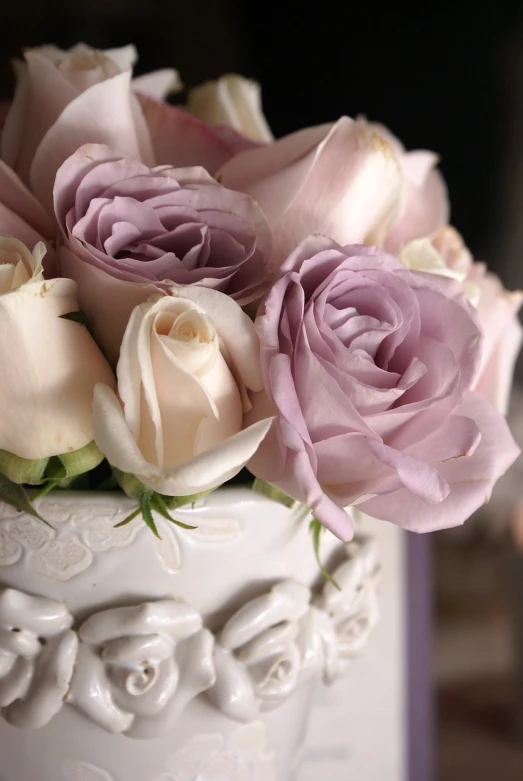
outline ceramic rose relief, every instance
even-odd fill
[[[378,566],[373,540],[360,539],[346,545],[346,560],[335,570],[336,586],[328,582],[317,594],[294,580],[281,580],[268,592],[242,605],[216,635],[206,628],[198,612],[180,600],[167,599],[95,612],[73,630],[74,618],[60,602],[8,588],[0,592],[0,702],[2,717],[10,724],[28,729],[45,726],[65,704],[73,706],[105,730],[141,739],[154,738],[171,730],[190,702],[203,691],[214,706],[235,721],[251,723],[264,711],[276,708],[306,682],[321,676],[330,683],[343,673],[348,663],[361,651],[378,617],[376,589]]]
[[[24,734],[18,760],[12,750],[13,769],[6,779],[16,778],[29,755],[37,765],[41,749],[26,736],[42,734],[46,746],[54,745],[53,773],[61,773],[65,781],[190,781],[279,780],[283,743],[269,736],[266,716],[290,706],[298,725],[306,715],[295,697],[321,680],[330,684],[344,674],[363,649],[378,618],[379,559],[374,539],[361,533],[351,542],[339,545],[332,537],[333,583],[318,578],[317,566],[301,508],[290,509],[247,490],[232,489],[212,496],[198,508],[176,514],[182,522],[190,515],[201,520],[202,529],[216,527],[216,536],[208,533],[195,540],[190,529],[175,529],[182,565],[174,572],[159,543],[143,526],[125,546],[100,544],[89,567],[65,580],[49,567],[34,571],[28,549],[16,562],[3,565],[3,581],[12,584],[0,590],[0,714],[0,744],[9,738],[11,749]],[[260,549],[271,551],[272,568],[264,568],[267,585],[255,586],[256,596],[240,598]],[[131,558],[144,568],[138,590],[151,588],[156,596],[148,600],[123,597],[119,579],[137,583]],[[120,735],[148,768],[140,771],[121,755],[134,753],[118,745],[109,750],[102,740]],[[79,511],[75,527],[79,540],[92,531],[92,518]],[[67,534],[66,501],[53,532]],[[227,566],[228,556],[236,560],[240,549],[246,571]],[[209,588],[195,587],[191,572],[199,572]],[[63,739],[64,729],[73,730],[74,752]],[[62,595],[61,599],[35,594],[52,588]],[[33,594],[17,586],[30,576]],[[27,529],[31,517],[20,515],[20,529]],[[48,514],[57,503],[51,499],[41,504]],[[235,536],[222,535],[223,528],[240,530]],[[293,577],[273,577],[290,567]],[[218,606],[221,620],[209,609],[211,602]],[[16,520],[10,516],[3,522],[9,530]],[[225,599],[214,597],[218,588],[224,588]],[[206,713],[203,719],[193,710],[196,705]],[[177,746],[176,739],[180,729],[187,730]],[[3,730],[18,727],[14,737]],[[208,560],[221,562],[211,571]],[[115,502],[114,517],[122,515]],[[66,608],[73,598],[78,607]]]
[[[523,294],[510,291],[473,256],[449,221],[449,195],[434,152],[407,149],[380,123],[346,117],[275,140],[262,110],[259,84],[232,74],[189,91],[183,108],[167,98],[183,86],[172,68],[134,77],[137,51],[132,45],[100,52],[81,42],[65,52],[52,44],[25,50],[15,62],[16,92],[0,118],[0,368],[0,568],[0,774],[4,781],[248,781],[252,779],[287,781],[305,729],[309,693],[319,679],[331,684],[351,667],[378,618],[378,554],[364,524],[383,520],[412,531],[428,532],[461,524],[489,499],[495,483],[520,454],[504,417],[522,332],[518,317]]]

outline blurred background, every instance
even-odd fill
[[[102,49],[134,42],[141,54],[137,74],[170,64],[178,68],[187,87],[234,70],[262,82],[265,113],[276,137],[308,125],[334,120],[342,114],[363,115],[388,125],[407,147],[436,149],[451,194],[452,222],[464,235],[476,259],[486,260],[510,288],[523,287],[523,1],[419,3],[416,11],[399,3],[357,3],[322,0],[318,3],[287,0],[122,0],[4,0],[0,9],[0,99],[9,99],[13,85],[9,62],[24,47],[54,42],[65,49],[80,40]],[[430,536],[436,623],[431,664],[437,713],[437,781],[520,781],[523,777],[523,674],[518,668],[523,662],[523,466],[520,462],[499,485],[489,505],[463,528]],[[520,360],[510,417],[518,441],[523,444],[523,364]]]

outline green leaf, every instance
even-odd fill
[[[152,514],[151,507],[151,495],[145,492],[140,499],[140,509],[144,520],[147,526],[148,526],[158,539],[161,539],[159,534]]]
[[[341,592],[341,588],[332,576],[321,563],[320,554],[321,535],[325,530],[325,528],[317,519],[313,518],[310,523],[309,527],[311,532],[314,552],[320,571],[325,580],[331,583],[336,588]]]
[[[141,507],[139,506],[136,510],[129,514],[125,519],[114,526],[113,528],[118,528],[128,524],[129,523],[137,517],[142,511]]]
[[[150,506],[167,520],[180,527],[187,530],[193,530],[198,527],[186,524],[172,517],[169,512],[163,497],[157,493],[153,493],[151,497]]]
[[[289,508],[293,507],[296,501],[272,485],[258,478],[256,478],[253,483],[252,488],[253,491],[266,497],[271,500],[279,503]]]
[[[30,500],[22,486],[12,482],[4,475],[0,474],[0,499],[11,506],[32,516],[40,520],[49,525],[33,507]]]
[[[87,327],[87,318],[84,312],[80,310],[74,311],[60,316],[61,319],[63,319],[75,322]]]

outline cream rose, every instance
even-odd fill
[[[255,141],[270,143],[274,139],[263,113],[261,103],[260,85],[255,81],[233,74],[228,74],[215,81],[209,81],[189,91],[187,108],[193,116],[211,125],[226,125]]]
[[[43,280],[41,262],[45,249],[44,244],[38,244],[32,253],[19,240],[0,236],[0,406],[4,413],[0,418],[0,449],[23,459],[45,459],[55,455],[70,454],[85,447],[93,440],[92,415],[93,386],[98,382],[114,383],[111,370],[86,328],[62,317],[78,310],[76,284],[70,279]]]
[[[490,401],[505,416],[507,412],[515,364],[522,342],[522,329],[517,315],[523,300],[523,292],[506,290],[497,275],[487,271],[485,264],[474,261],[460,234],[452,226],[445,226],[426,238],[415,240],[403,247],[399,253],[399,258],[408,268],[451,277],[460,281],[469,300],[477,309],[480,323],[485,337],[480,368],[473,388]]]
[[[168,496],[186,496],[215,488],[236,474],[250,458],[269,429],[271,418],[245,428],[243,416],[249,407],[246,390],[261,390],[263,386],[259,364],[259,348],[253,324],[232,299],[214,290],[195,287],[175,287],[171,296],[154,296],[133,310],[123,339],[117,371],[118,394],[102,383],[95,388],[94,409],[95,441],[112,465],[123,472],[134,475],[148,488]]]
[[[20,287],[31,280],[43,280],[42,261],[47,249],[42,241],[38,243],[32,252],[18,239],[8,236],[0,236],[0,296]]]

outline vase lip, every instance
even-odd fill
[[[309,511],[304,505],[297,503],[291,507],[287,507],[262,494],[256,492],[250,487],[246,485],[231,485],[218,488],[196,502],[194,508],[189,505],[172,510],[177,515],[189,515],[195,512],[234,506],[239,507],[244,507],[248,505],[266,505],[279,513],[291,516],[300,515],[308,515]],[[107,490],[103,491],[91,490],[61,490],[46,495],[36,500],[36,506],[43,508],[50,505],[77,502],[84,505],[90,501],[96,504],[105,502],[114,503],[119,502],[126,507],[131,507],[137,504],[136,500],[129,497],[121,490]],[[28,492],[30,497],[32,492],[30,488]],[[6,503],[0,501],[0,507]]]

